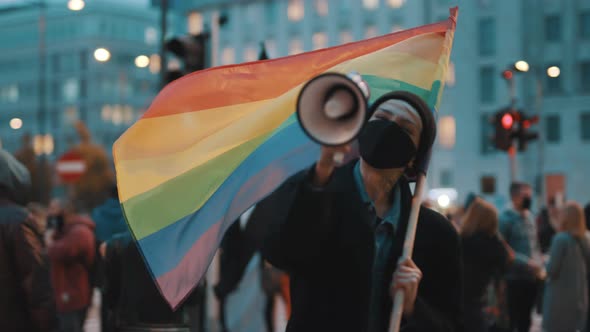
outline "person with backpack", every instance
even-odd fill
[[[89,218],[75,213],[72,206],[62,207],[54,203],[50,208],[48,224],[52,227],[46,234],[45,239],[51,264],[51,273],[59,320],[59,327],[61,332],[82,332],[87,310],[90,305],[92,297],[92,271],[95,261],[95,250],[94,224]]]
[[[100,254],[100,246],[110,240],[117,234],[125,234],[130,232],[125,219],[118,196],[118,189],[116,183],[112,183],[109,189],[108,196],[104,202],[96,207],[91,212],[91,217],[95,224],[95,234],[96,238],[95,245],[97,259],[95,261],[94,268],[91,275],[92,286],[100,289],[101,303],[105,303],[106,294],[105,275],[105,263]],[[112,318],[114,314],[110,312],[107,306],[101,304],[101,331],[106,332],[113,331],[114,329]]]

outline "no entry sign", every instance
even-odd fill
[[[86,163],[82,156],[78,152],[74,151],[68,151],[59,158],[56,164],[56,170],[58,175],[63,182],[68,183],[72,183],[77,181],[85,173],[87,168]]]

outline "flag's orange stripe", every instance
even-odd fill
[[[143,118],[157,117],[202,110],[274,98],[282,94],[297,85],[345,61],[370,53],[420,34],[435,32],[445,33],[449,21],[445,21],[424,26],[362,41],[279,59],[213,68],[197,72],[186,76],[170,84],[160,92]],[[224,91],[232,91],[231,95],[227,95]],[[422,58],[425,54],[419,54]]]

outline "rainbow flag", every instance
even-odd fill
[[[436,108],[442,92],[454,35],[457,8],[452,8],[449,20],[353,43],[282,58],[213,68],[193,73],[171,83],[160,92],[142,118],[124,133],[113,147],[120,199],[127,221],[148,266],[162,294],[173,308],[177,307],[197,284],[206,271],[227,228],[247,209],[271,193],[287,178],[312,164],[319,155],[319,146],[306,137],[296,120],[295,109],[296,99],[301,88],[308,80],[324,72],[359,72],[370,86],[372,100],[391,90],[407,90],[422,96],[432,108]]]

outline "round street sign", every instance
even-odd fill
[[[80,179],[80,178],[86,171],[86,162],[80,154],[76,151],[70,150],[62,155],[58,160],[56,164],[56,170],[59,177],[64,183],[73,183]]]

